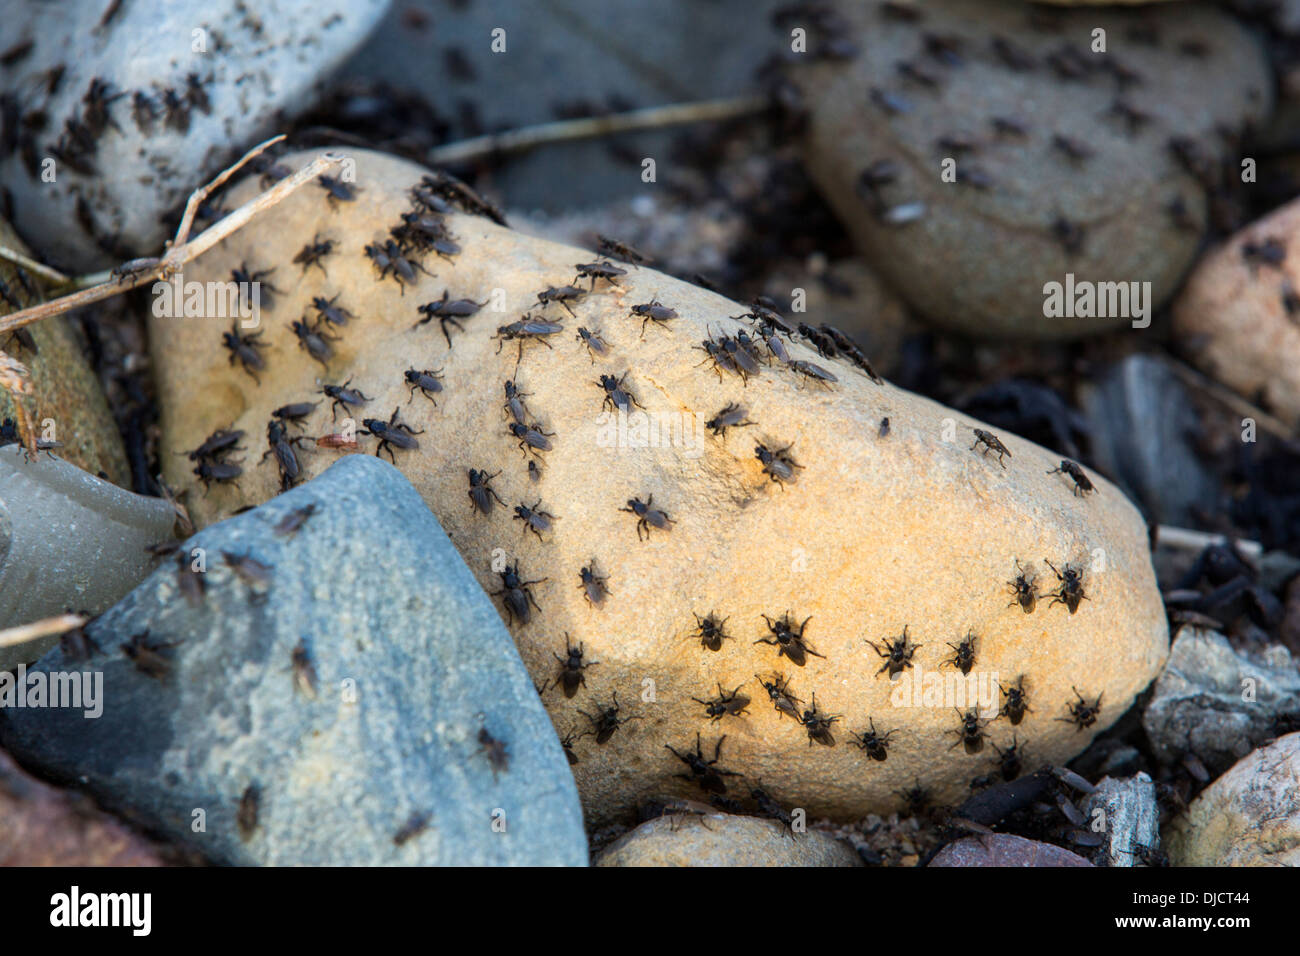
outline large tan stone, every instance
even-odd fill
[[[1192,802],[1186,814],[1175,821],[1167,837],[1168,851],[1174,866],[1300,866],[1300,733],[1293,733],[1249,754],[1211,784]]]
[[[1300,241],[1300,200],[1294,200],[1232,236],[1226,243],[1203,256],[1173,306],[1174,327],[1178,345],[1208,374],[1258,403],[1292,426],[1300,425]],[[1267,262],[1279,245],[1278,262]],[[1246,254],[1258,249],[1252,258]]]
[[[1150,561],[1145,523],[1118,489],[1094,475],[1098,494],[1076,497],[1049,452],[1005,433],[1006,463],[971,448],[976,421],[791,343],[790,356],[832,369],[839,383],[826,389],[775,363],[747,382],[700,365],[705,334],[737,329],[738,304],[648,269],[628,268],[623,291],[601,287],[567,314],[560,306],[535,307],[539,290],[568,282],[592,252],[523,237],[480,217],[450,214],[447,223],[464,251],[451,262],[427,256],[429,272],[403,293],[391,278],[381,281],[362,251],[397,221],[422,170],[395,158],[357,152],[357,201],[331,208],[320,189],[309,186],[190,266],[184,280],[226,280],[234,267],[271,268],[283,293],[262,317],[267,365],[259,383],[229,362],[220,340],[229,319],[153,317],[149,323],[163,411],[162,461],[200,526],[278,492],[275,460],[260,462],[269,412],[348,379],[372,399],[362,414],[387,419],[394,408],[420,433],[418,450],[396,450],[396,463],[419,490],[486,589],[500,591],[499,567],[516,560],[541,609],[511,629],[536,683],[554,682],[567,635],[594,662],[572,700],[553,684],[543,696],[561,735],[588,729],[586,717],[617,694],[626,723],[601,745],[589,736],[574,740],[577,778],[590,825],[621,815],[651,789],[700,797],[666,744],[685,754],[700,740],[707,759],[725,733],[718,767],[747,777],[723,777],[730,796],[742,796],[756,780],[784,805],[843,819],[898,806],[897,792],[919,782],[950,803],[994,763],[991,746],[969,756],[957,743],[952,699],[908,708],[891,706],[891,688],[871,646],[907,631],[921,646],[906,677],[935,673],[969,629],[979,635],[973,677],[1010,683],[1025,673],[1032,709],[1017,728],[1003,718],[985,728],[1000,747],[1017,738],[1035,760],[1067,760],[1123,712],[1157,672],[1167,652],[1167,628]],[[603,421],[598,375],[626,373],[626,388],[655,417],[685,416],[691,446],[632,447]],[[1090,564],[1077,614],[1042,599],[1032,614],[1010,606],[1006,586],[1018,559],[1050,577],[1044,560]],[[231,424],[248,432],[240,485],[202,489],[179,453]],[[307,357],[289,328],[316,295],[335,297],[352,312],[327,369]],[[529,415],[554,436],[535,482],[506,423],[502,383],[513,376],[527,393]],[[835,747],[815,744],[797,722],[780,716],[753,675],[783,673],[805,705],[834,716]],[[436,323],[413,329],[418,307],[443,293],[506,306],[468,318],[450,353]],[[529,344],[516,370],[516,343],[492,341],[495,328],[517,320],[526,309],[564,324],[551,349]],[[815,655],[798,667],[757,639],[785,612],[802,622]],[[802,468],[785,488],[768,480],[755,456],[756,441],[786,445]],[[635,516],[619,511],[630,498],[651,496],[675,523],[639,541]],[[507,505],[486,516],[471,510],[469,468],[502,472],[493,484]],[[720,684],[753,698],[745,715],[710,723],[701,704]],[[880,731],[895,729],[886,761],[877,763],[849,743],[871,717]],[[743,403],[755,424],[713,438],[702,424],[730,401]],[[1085,732],[1064,721],[1074,686],[1091,699],[1103,694],[1100,720]],[[301,272],[291,258],[318,233],[339,243],[321,271]],[[692,634],[695,617],[712,612],[725,617],[730,638],[714,653]],[[410,400],[403,370],[443,369],[437,408],[421,394]],[[556,519],[541,539],[510,518],[510,506],[537,502]],[[579,588],[579,570],[594,558],[612,594],[593,607]],[[629,307],[656,299],[680,313],[667,329],[631,316]],[[594,364],[574,335],[579,325],[601,332],[612,353]],[[305,477],[319,474],[340,452],[312,449],[300,453]],[[327,401],[305,423],[314,436],[334,429]],[[235,203],[256,191],[247,181],[234,191]],[[375,439],[361,436],[361,453],[374,453]],[[383,598],[339,593],[339,602]]]

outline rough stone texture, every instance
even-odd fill
[[[1186,626],[1178,632],[1168,660],[1143,715],[1143,724],[1157,757],[1171,763],[1192,752],[1213,772],[1218,774],[1270,737],[1277,715],[1300,710],[1300,678],[1291,655],[1281,645],[1272,645],[1258,656],[1236,651],[1223,635]]]
[[[154,846],[93,806],[83,795],[49,786],[28,775],[4,751],[0,749],[0,867],[61,866],[162,866],[164,861]]]
[[[321,478],[245,515],[205,530],[185,544],[206,550],[205,593],[196,607],[178,589],[177,565],[169,563],[87,629],[101,650],[84,663],[69,663],[60,648],[41,659],[40,671],[102,669],[105,706],[100,718],[85,720],[80,709],[8,709],[0,714],[0,734],[10,752],[56,779],[75,779],[103,802],[219,863],[287,865],[429,865],[585,865],[587,854],[578,797],[562,751],[504,627],[413,488],[389,465],[359,455],[338,464]],[[146,630],[152,642],[171,643],[169,672],[159,679],[138,671],[120,647]],[[222,552],[251,557],[271,568],[268,584],[246,584],[225,565]],[[257,827],[241,839],[236,814],[250,785],[261,791]],[[291,654],[302,640],[316,673],[316,696],[298,684]],[[508,764],[495,774],[477,736],[483,728],[507,746]],[[312,503],[317,512],[290,538],[273,530],[287,514]],[[427,827],[398,846],[394,838],[416,813],[428,814]],[[190,832],[195,808],[206,813],[206,833]],[[494,831],[493,817],[504,811],[505,831]]]
[[[1249,754],[1204,790],[1192,803],[1186,814],[1175,821],[1168,835],[1170,861],[1177,866],[1300,866],[1300,733],[1293,733]]]
[[[1105,778],[1097,784],[1097,789],[1083,801],[1082,811],[1092,826],[1097,809],[1104,813],[1106,843],[1095,852],[1104,857],[1106,866],[1129,867],[1142,864],[1142,860],[1137,856],[1138,848],[1158,848],[1160,843],[1159,812],[1153,780],[1145,772],[1126,779]]]
[[[26,327],[36,345],[36,355],[20,343],[14,334],[0,335],[0,348],[28,368],[33,393],[23,401],[30,420],[41,435],[43,421],[54,420],[53,438],[63,443],[57,454],[83,469],[122,486],[129,484],[129,473],[122,442],[97,378],[85,359],[65,316],[55,316]],[[30,296],[19,279],[16,266],[0,258],[0,278],[23,309],[42,300]],[[25,254],[29,252],[7,222],[0,218],[0,244]],[[15,417],[10,393],[0,389],[0,420]],[[17,310],[0,296],[0,318]]]
[[[940,851],[930,863],[929,867],[1091,867],[1091,863],[1076,854],[1052,844],[1042,843],[1011,834],[998,833],[975,837],[967,837],[950,844]]]
[[[77,270],[107,267],[131,255],[157,255],[169,233],[165,216],[180,209],[193,189],[310,102],[319,81],[361,43],[387,7],[387,0],[304,2],[276,0],[251,6],[240,0],[155,4],[123,3],[108,25],[98,25],[109,5],[99,0],[79,0],[54,6],[34,0],[20,0],[7,8],[6,49],[33,40],[31,53],[0,74],[0,86],[26,118],[44,113],[46,125],[33,134],[23,134],[17,149],[0,159],[0,178],[13,190],[16,228],[50,263]],[[95,79],[110,83],[111,95],[126,94],[107,105],[108,120],[92,154],[73,149],[54,156],[68,121],[92,128],[83,100]],[[138,92],[151,103],[155,118],[135,119],[134,98]],[[190,74],[195,74],[207,99],[185,105]],[[66,68],[53,93],[48,90],[47,70]],[[55,182],[42,181],[45,159],[55,159]],[[178,108],[170,112],[163,106],[167,89],[176,93]]]
[[[798,62],[791,71],[812,111],[806,136],[809,170],[869,260],[921,315],[946,327],[977,335],[1063,338],[1129,326],[1129,318],[1045,318],[1043,286],[1072,274],[1081,282],[1150,282],[1155,307],[1170,296],[1197,251],[1206,214],[1204,190],[1172,155],[1170,137],[1189,137],[1208,157],[1221,158],[1218,125],[1230,130],[1268,115],[1273,85],[1257,42],[1231,18],[1203,5],[1184,4],[1145,11],[1049,11],[981,0],[927,1],[919,24],[887,19],[874,4],[840,4],[847,32],[863,49],[850,61]],[[962,65],[949,66],[924,51],[922,32],[959,39]],[[860,173],[880,159],[900,166],[896,180],[871,193],[861,189]],[[1122,91],[1122,101],[1148,117],[1129,120],[1114,111],[1117,65],[1142,77]],[[925,216],[901,226],[888,224],[877,210],[920,202]],[[1006,39],[1030,58],[1024,70],[1012,70],[992,49],[995,37]],[[941,181],[942,159],[955,158],[959,175],[988,177],[988,187]],[[1074,253],[1053,231],[1058,216],[1084,230]],[[1093,155],[1076,159],[1052,144],[1058,134],[1083,145]],[[1025,135],[998,135],[992,118],[1006,116],[1024,124]],[[897,65],[909,58],[936,86],[902,76]],[[906,100],[892,111],[872,101],[871,89]],[[1180,229],[1167,207],[1181,199],[1192,226]],[[1108,53],[1091,53],[1091,30],[1107,30]],[[1132,37],[1133,27],[1154,27],[1158,46],[1147,45]],[[944,136],[971,138],[973,153],[937,143]],[[1203,58],[1179,51],[1188,40],[1208,46]],[[1049,62],[1054,56],[1079,77],[1065,80]]]
[[[171,538],[176,513],[165,500],[135,495],[99,479],[66,462],[51,459],[44,453],[29,461],[20,445],[0,447],[0,629],[71,611],[96,614],[112,606],[151,571],[152,561],[145,547]],[[57,636],[18,646],[0,648],[0,671],[21,661],[33,661],[58,640]]]
[[[599,853],[592,864],[601,867],[852,867],[863,865],[857,853],[844,842],[814,830],[792,836],[779,821],[718,813],[709,813],[702,816],[663,816],[643,823]]]
[[[1228,242],[1203,256],[1173,306],[1174,330],[1181,348],[1208,374],[1257,403],[1293,427],[1300,423],[1300,315],[1290,316],[1286,303],[1288,289],[1293,297],[1300,288],[1300,246],[1294,239],[1300,228],[1300,200],[1295,200],[1238,232]],[[1286,256],[1277,266],[1250,262],[1242,254],[1247,243],[1261,246],[1271,238],[1285,244]]]
[[[535,310],[538,291],[567,281],[592,252],[528,239],[479,217],[451,214],[447,222],[465,251],[452,262],[426,256],[431,273],[403,293],[391,278],[381,280],[362,250],[396,224],[420,169],[391,158],[356,152],[358,199],[331,210],[318,189],[305,189],[188,269],[185,281],[224,280],[239,261],[277,271],[286,292],[262,318],[267,366],[258,386],[219,346],[229,319],[150,319],[162,406],[164,467],[200,525],[279,489],[274,461],[257,464],[270,410],[348,379],[372,399],[360,414],[386,419],[397,405],[421,447],[394,453],[486,590],[500,591],[499,568],[517,561],[541,609],[511,629],[536,684],[554,680],[567,633],[596,662],[572,700],[553,685],[544,698],[561,735],[590,728],[585,718],[618,693],[623,717],[638,716],[602,745],[578,738],[575,773],[593,826],[626,811],[652,786],[695,794],[665,743],[683,750],[727,736],[718,766],[760,780],[775,798],[817,816],[856,818],[876,808],[892,809],[918,778],[942,801],[961,797],[971,776],[989,770],[994,754],[954,751],[952,700],[891,712],[889,684],[865,638],[881,643],[908,628],[921,669],[934,674],[969,628],[980,634],[976,677],[1027,678],[1032,711],[1015,731],[1042,761],[1065,761],[1120,714],[1157,672],[1167,651],[1167,627],[1149,559],[1145,523],[1117,489],[1097,478],[1099,492],[1082,500],[1053,469],[1060,458],[1006,433],[1007,467],[971,448],[974,420],[791,344],[791,356],[832,368],[840,384],[825,390],[776,365],[743,382],[700,365],[700,340],[739,327],[737,303],[646,269],[629,268],[622,293],[602,287],[575,306],[576,320],[555,304]],[[693,446],[632,447],[602,421],[598,375],[627,372],[626,385],[650,414],[686,417]],[[1032,615],[1010,606],[1006,586],[1018,559],[1051,576],[1043,560],[1083,562],[1104,552],[1106,571],[1086,573],[1087,599],[1073,615],[1043,598]],[[238,484],[202,492],[175,453],[232,424],[249,432],[248,468]],[[342,328],[328,369],[309,359],[288,328],[314,295],[334,296],[357,317]],[[834,716],[835,747],[813,745],[798,724],[777,714],[753,676],[784,672],[797,696]],[[506,424],[501,383],[513,376],[526,393],[529,415],[555,436],[535,482]],[[466,321],[449,352],[436,322],[413,330],[418,307],[444,291],[485,303],[497,288],[506,312],[484,311]],[[807,641],[819,654],[800,669],[755,640],[767,634],[763,619],[787,613],[808,624]],[[565,324],[552,349],[529,344],[517,369],[515,342],[493,342],[493,329],[517,320],[526,308]],[[803,468],[785,489],[767,480],[753,454],[759,440],[791,450]],[[754,699],[746,715],[710,724],[692,697],[708,698],[719,682]],[[650,495],[677,523],[641,542],[625,501]],[[470,510],[468,468],[502,472],[493,485],[506,503],[487,517]],[[1062,721],[1073,686],[1104,701],[1100,721],[1085,733]],[[874,762],[849,743],[871,716],[881,731],[898,728],[887,762]],[[338,240],[337,252],[298,281],[291,257],[317,233]],[[712,438],[702,424],[728,402],[744,402],[755,425]],[[539,500],[557,519],[542,541],[511,519],[510,507]],[[729,618],[723,651],[710,652],[692,634],[695,617],[712,611]],[[602,607],[589,606],[579,588],[579,571],[593,556],[612,593]],[[673,328],[646,327],[627,310],[655,298],[681,313]],[[437,407],[405,386],[403,370],[443,369]],[[611,357],[594,364],[574,335],[579,325],[599,330],[611,345]],[[342,429],[323,402],[304,425],[309,435]],[[310,448],[300,454],[306,476],[315,475],[339,454]],[[1011,741],[1013,730],[1004,719],[988,729],[999,746]],[[890,416],[892,432],[878,438],[881,417]],[[375,439],[361,435],[361,452],[375,451]]]

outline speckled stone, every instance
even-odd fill
[[[569,281],[593,252],[518,235],[480,216],[449,214],[446,222],[463,251],[450,262],[432,254],[406,290],[379,274],[362,250],[395,225],[422,170],[397,159],[357,152],[357,199],[331,208],[320,189],[306,188],[189,267],[185,281],[223,280],[240,260],[275,269],[284,294],[260,316],[266,366],[260,382],[229,362],[220,338],[232,322],[218,317],[149,319],[162,407],[164,469],[200,525],[277,494],[280,481],[272,458],[260,463],[269,413],[285,403],[320,399],[320,384],[350,382],[371,400],[353,414],[386,421],[397,408],[420,446],[393,452],[486,591],[499,592],[505,567],[516,563],[538,606],[510,628],[561,736],[573,735],[576,777],[593,827],[626,815],[650,789],[699,795],[666,744],[684,753],[699,742],[709,760],[725,734],[718,766],[757,780],[782,803],[845,819],[897,808],[897,793],[919,780],[941,800],[956,801],[995,760],[991,745],[970,756],[956,742],[955,696],[929,697],[922,706],[898,706],[873,648],[904,630],[919,644],[907,687],[958,674],[943,662],[971,628],[979,637],[974,679],[983,680],[987,702],[1024,673],[1032,710],[1017,728],[1002,718],[984,729],[1000,747],[1017,735],[1043,761],[1066,761],[1121,714],[1158,671],[1167,650],[1167,626],[1150,561],[1145,522],[1120,491],[1095,475],[1098,493],[1079,498],[1055,468],[1060,457],[1006,433],[1006,467],[972,447],[979,422],[792,343],[790,356],[831,369],[839,384],[824,389],[776,363],[745,382],[702,365],[701,339],[738,327],[739,304],[643,267],[618,278],[624,290],[601,286],[567,313],[560,305],[537,306],[537,292]],[[202,491],[176,452],[231,424],[248,432],[245,471],[238,484]],[[1034,569],[1041,590],[1056,581],[1044,561],[1086,563],[1086,599],[1074,615],[1044,597],[1030,615],[1011,605],[1007,587],[1019,560]],[[323,366],[300,348],[289,324],[308,314],[312,296],[334,297],[356,317],[336,331],[335,355]],[[796,721],[780,716],[754,677],[782,672],[803,704],[835,717],[832,746],[814,744]],[[527,418],[554,435],[535,482],[502,409],[507,378],[526,392]],[[627,374],[625,386],[666,431],[652,442],[648,422],[604,420],[598,376]],[[419,307],[444,293],[488,304],[446,342],[436,322],[414,328]],[[758,640],[769,634],[763,619],[788,613],[806,628],[813,655],[800,668]],[[493,340],[494,331],[529,311],[564,327],[548,347]],[[596,664],[571,699],[555,684],[566,635]],[[801,469],[784,487],[768,479],[754,453],[758,441],[790,450]],[[711,723],[696,700],[715,696],[719,684],[753,699],[745,714]],[[626,501],[650,496],[676,523],[641,540]],[[467,470],[501,472],[492,485],[503,501],[487,516],[472,510]],[[1099,722],[1082,732],[1063,720],[1073,688],[1103,702]],[[851,744],[871,719],[894,734],[887,762],[874,761]],[[729,402],[743,403],[754,424],[714,438],[704,424]],[[302,271],[291,258],[317,233],[338,243],[321,270]],[[583,734],[616,693],[626,723],[603,743]],[[696,619],[713,611],[727,619],[724,647],[713,653],[692,635]],[[680,313],[669,329],[643,324],[629,310],[654,298]],[[578,573],[593,558],[611,593],[599,607],[585,599]],[[403,372],[441,368],[442,392],[412,396]],[[534,536],[510,512],[521,503],[555,515],[551,529]],[[305,435],[342,432],[324,399],[304,423]],[[341,452],[308,446],[299,456],[305,476],[317,475]],[[594,362],[575,336],[579,325],[602,333],[611,354]],[[360,434],[359,452],[373,455],[377,440]]]
[[[890,18],[875,3],[841,3],[837,38],[858,43],[861,52],[845,61],[794,55],[790,77],[802,88],[809,114],[803,141],[810,173],[869,261],[919,315],[940,326],[978,336],[1064,339],[1129,327],[1136,316],[1050,317],[1045,314],[1045,285],[1052,282],[1150,282],[1149,317],[1174,291],[1198,251],[1206,217],[1206,192],[1169,148],[1174,137],[1190,139],[1210,161],[1225,159],[1220,128],[1231,131],[1269,115],[1273,84],[1259,43],[1233,18],[1206,5],[1181,3],[1140,10],[1056,10],[983,0],[927,0],[917,23]],[[893,181],[864,189],[861,174],[880,160],[897,165]],[[955,40],[959,62],[950,64],[951,54],[927,52],[925,36]],[[923,204],[923,215],[893,225],[883,211]],[[999,39],[1014,49],[1019,68],[1010,66],[993,46]],[[993,121],[1000,117],[1022,125],[1024,134],[999,132]],[[1106,53],[1092,52],[1093,29],[1106,30]],[[1055,224],[1062,219],[1080,234],[1077,241],[1063,239]],[[957,181],[943,181],[941,163],[955,160]],[[906,62],[917,69],[910,78],[899,70]],[[1170,213],[1174,202],[1182,203],[1182,217]]]

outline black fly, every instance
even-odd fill
[[[863,640],[885,661],[875,674],[888,670],[890,681],[903,670],[912,667],[912,657],[916,650],[921,646],[910,642],[908,638],[908,628],[906,624],[902,633],[896,640],[886,639],[884,649],[868,639]]]

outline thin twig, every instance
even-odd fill
[[[1212,533],[1166,525],[1158,525],[1156,533],[1157,545],[1174,549],[1200,552],[1211,545],[1231,543],[1243,554],[1252,558],[1259,558],[1264,552],[1262,544],[1252,540],[1233,538],[1228,535]]]
[[[89,618],[76,614],[65,614],[59,616],[40,620],[0,631],[0,648],[16,646],[56,634],[62,634],[84,625]]]
[[[342,157],[328,152],[230,213],[192,240],[183,241],[181,230],[177,235],[178,244],[173,243],[165,255],[135,276],[125,275],[115,280],[101,283],[78,292],[0,318],[0,334],[85,305],[108,298],[175,273],[186,262],[196,258],[242,227],[255,216],[280,202],[290,194],[332,166],[342,162]],[[256,147],[211,183],[192,194],[185,217],[192,222],[191,208],[209,192],[250,159],[282,137],[277,137]],[[189,223],[183,220],[181,229],[188,235]]]
[[[525,151],[541,145],[602,136],[631,131],[703,122],[719,121],[759,114],[768,108],[768,99],[762,96],[741,97],[655,107],[621,113],[541,124],[474,138],[432,148],[427,154],[429,164],[447,164],[497,154]]]
[[[20,252],[7,246],[0,244],[0,257],[37,274],[48,281],[60,285],[67,285],[73,280],[57,270],[43,264]]]

